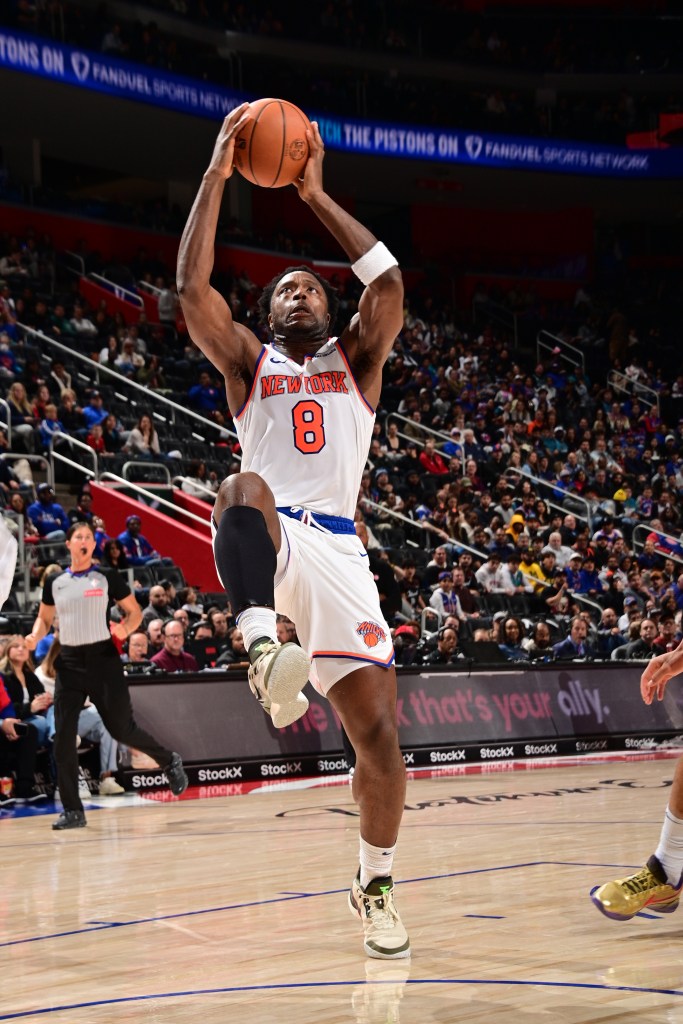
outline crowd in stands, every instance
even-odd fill
[[[593,330],[585,340],[587,370],[564,363],[557,352],[540,362],[509,347],[507,337],[488,324],[479,334],[463,314],[420,297],[406,301],[405,322],[386,367],[382,398],[358,504],[358,527],[383,596],[385,613],[396,634],[399,664],[419,663],[423,658],[465,658],[461,644],[483,642],[510,660],[572,657],[641,657],[650,621],[656,624],[658,642],[674,622],[673,644],[681,633],[683,545],[679,539],[683,522],[683,377],[661,372],[662,349],[639,342],[647,327],[635,327],[618,306],[601,305],[582,289],[573,331]],[[6,239],[0,257],[11,270],[0,285],[2,388],[11,419],[11,445],[5,434],[2,446],[17,455],[48,452],[53,430],[85,440],[103,469],[119,460],[164,461],[186,476],[183,488],[210,501],[222,477],[239,469],[239,452],[220,380],[185,334],[159,332],[161,324],[128,325],[102,308],[92,309],[71,289],[41,292],[50,264],[35,241]],[[169,450],[157,431],[151,407],[132,415],[125,403],[111,406],[116,389],[96,386],[67,355],[54,356],[19,326],[22,322],[154,392],[173,396],[205,417],[218,443]],[[70,511],[62,508],[48,482],[33,486],[12,461],[0,460],[0,500],[11,523],[23,520],[25,543],[60,542],[70,522],[93,519],[87,487]],[[121,536],[111,539],[98,521],[98,557],[121,568],[169,563],[164,555],[146,548],[135,516]],[[235,316],[262,333],[256,318],[257,288],[246,274],[223,282]],[[171,319],[176,298],[168,268],[146,265],[144,254],[136,254],[127,273],[163,280]],[[163,618],[155,606],[168,582],[162,579],[144,596],[147,625]],[[175,626],[163,657],[166,665],[180,664],[179,656]],[[624,372],[619,392],[604,379],[604,362]],[[344,322],[352,315],[356,295],[352,289],[341,292]],[[159,654],[165,640],[148,638]]]
[[[70,3],[28,4],[19,1],[6,16],[10,24],[162,70],[179,72],[224,85],[231,82],[231,67],[219,54],[226,31],[378,54],[391,54],[398,65],[393,74],[374,69],[371,60],[363,71],[329,62],[325,68],[291,60],[264,59],[245,48],[240,55],[241,88],[254,95],[281,95],[318,111],[416,123],[482,129],[482,118],[492,130],[623,144],[627,132],[651,130],[659,112],[679,110],[678,99],[657,86],[657,74],[679,70],[681,58],[664,19],[610,11],[538,14],[537,8],[514,15],[465,13],[456,6],[437,2],[421,5],[418,31],[411,5],[369,7],[356,2],[323,3],[314,11],[288,12],[287,19],[280,19],[268,3],[227,5],[219,1],[190,4],[182,0],[159,0],[147,3],[149,18],[138,21],[111,20],[103,26],[99,6]],[[581,73],[646,75],[653,80],[649,96],[606,85],[600,92],[539,91],[543,76]],[[434,89],[433,68],[437,60],[474,67],[488,75],[480,85],[445,79]],[[188,18],[197,26],[215,31],[215,41],[187,37],[184,20]],[[163,32],[156,21],[160,14],[176,15],[177,31],[165,18]],[[509,84],[510,73],[520,76],[519,88]],[[508,76],[505,88],[499,88],[499,72]],[[424,63],[415,71],[415,60]],[[348,109],[355,100],[358,110]]]
[[[398,664],[404,666],[646,659],[676,646],[683,635],[683,375],[671,357],[658,318],[634,322],[622,310],[582,290],[572,310],[574,338],[585,350],[586,370],[564,362],[558,350],[540,361],[529,352],[514,350],[492,323],[477,331],[467,316],[424,295],[407,298],[404,323],[385,371],[382,398],[356,510],[356,522],[393,636]],[[101,563],[133,574],[144,622],[121,652],[128,672],[192,672],[246,665],[247,653],[224,594],[203,594],[145,539],[142,517],[131,515],[119,536],[108,536],[105,522],[94,515],[87,484],[66,504],[26,459],[77,437],[91,447],[101,468],[134,458],[143,467],[162,459],[186,476],[182,488],[210,502],[222,477],[239,469],[239,452],[220,380],[186,335],[174,327],[175,295],[170,270],[133,256],[127,274],[163,281],[166,322],[130,324],[88,304],[61,276],[49,239],[3,238],[0,252],[0,392],[12,430],[0,430],[0,503],[5,521],[34,552],[35,585],[60,568],[59,547],[70,524],[86,520],[94,526]],[[52,741],[51,700],[58,629],[42,642],[34,660],[21,641],[23,622],[36,608],[3,610],[0,662],[0,747],[10,735],[16,745],[16,798],[31,802],[44,795],[33,782],[36,758]],[[191,443],[158,435],[152,408],[153,393],[170,395],[201,413],[216,442]],[[115,794],[120,788],[112,776],[118,754],[95,709],[86,709],[78,734],[100,743],[100,794]],[[256,318],[257,287],[242,273],[221,282],[236,317],[262,333]],[[151,397],[148,409],[112,402],[128,380],[141,383]],[[96,384],[76,359],[78,352],[113,371],[115,385]],[[357,292],[348,287],[341,292],[343,321],[353,313]],[[296,625],[281,617],[277,627],[281,640],[296,639]],[[57,353],[21,325],[27,325],[67,347]],[[618,390],[605,376],[605,364],[624,373]]]

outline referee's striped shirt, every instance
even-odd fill
[[[89,569],[76,573],[69,569],[49,577],[44,584],[42,602],[48,606],[54,606],[59,617],[60,639],[63,646],[81,646],[97,643],[111,638],[109,626],[109,611],[113,602],[125,599],[132,593],[124,578],[114,569],[92,565]]]

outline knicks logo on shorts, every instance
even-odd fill
[[[377,623],[366,620],[358,624],[356,631],[357,635],[361,636],[366,646],[370,648],[386,641],[387,637],[386,633]]]

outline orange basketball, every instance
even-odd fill
[[[310,125],[309,119],[297,106],[285,100],[270,98],[265,98],[250,103],[247,112],[249,120],[235,138],[234,163],[238,171],[253,184],[268,188],[282,187],[291,183],[302,175],[309,153],[306,130]]]

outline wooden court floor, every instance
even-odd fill
[[[260,790],[245,795],[163,802],[112,799],[88,810],[89,828],[61,834],[50,832],[51,813],[1,819],[2,881],[0,888],[0,1020],[48,1021],[52,1024],[105,1024],[130,1021],[166,1024],[259,1024],[294,1021],[304,1024],[428,1024],[432,1022],[571,1024],[683,1021],[683,910],[671,916],[644,915],[621,925],[599,915],[588,898],[593,885],[639,867],[656,846],[674,763],[672,759],[571,763],[535,770],[493,770],[484,774],[411,780],[396,864],[397,902],[412,939],[413,960],[394,963],[368,960],[363,953],[360,923],[347,911],[346,892],[357,865],[357,817],[348,786]]]

